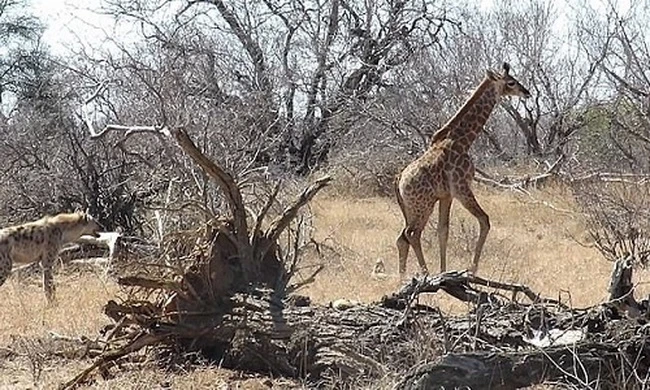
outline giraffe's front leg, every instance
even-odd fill
[[[480,229],[473,260],[470,270],[473,274],[477,272],[480,259],[483,247],[490,229],[490,222],[489,217],[485,211],[481,207],[476,200],[468,184],[459,193],[456,197],[465,208],[478,220]]]
[[[43,275],[43,288],[45,295],[47,299],[50,304],[55,303],[56,300],[55,295],[55,287],[53,279],[53,270],[52,270],[56,256],[58,252],[55,250],[48,250],[41,258],[41,264]]]

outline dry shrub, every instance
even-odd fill
[[[608,260],[613,261],[623,257],[632,256],[636,265],[647,266],[650,258],[650,184],[642,182],[638,183],[624,181],[608,182],[597,180],[590,180],[577,183],[573,185],[574,195],[580,207],[586,216],[587,228],[598,249]]]
[[[335,180],[328,190],[328,194],[350,198],[367,198],[377,196],[394,196],[394,181],[396,176],[413,158],[404,151],[400,150],[383,148],[379,149],[374,148],[361,151],[356,151],[336,156],[332,159],[327,171]]]

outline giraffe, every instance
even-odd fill
[[[446,253],[448,237],[450,208],[454,197],[479,221],[480,230],[470,271],[476,273],[482,250],[490,228],[489,217],[476,200],[471,188],[471,183],[474,176],[474,168],[469,152],[470,147],[479,134],[501,96],[518,96],[524,98],[530,97],[530,92],[509,74],[510,66],[504,62],[502,75],[488,69],[483,80],[455,115],[433,135],[430,147],[421,156],[411,163],[396,177],[395,184],[396,197],[405,221],[405,226],[397,240],[400,277],[406,272],[406,263],[410,247],[414,250],[422,273],[428,273],[420,242],[422,232],[434,208],[435,204],[439,203],[438,238],[440,249],[440,267],[442,273],[446,270]]]

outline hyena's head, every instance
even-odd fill
[[[100,237],[99,233],[102,229],[102,226],[87,212],[77,212],[78,218],[79,227],[79,231],[80,235],[90,235],[96,237]]]

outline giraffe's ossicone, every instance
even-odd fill
[[[395,179],[395,188],[397,199],[405,220],[405,226],[397,240],[399,260],[399,271],[402,276],[405,272],[409,248],[413,248],[422,272],[428,273],[421,246],[421,234],[436,204],[439,203],[438,237],[440,248],[440,272],[446,271],[446,253],[448,237],[450,209],[453,199],[457,199],[479,222],[480,230],[470,270],[476,273],[484,244],[490,228],[489,217],[476,200],[471,188],[471,184],[474,176],[474,169],[469,150],[501,96],[517,96],[528,98],[531,93],[509,74],[510,66],[504,62],[502,74],[488,70],[483,80],[457,113],[441,128],[433,135],[430,147],[417,159],[408,165]]]

